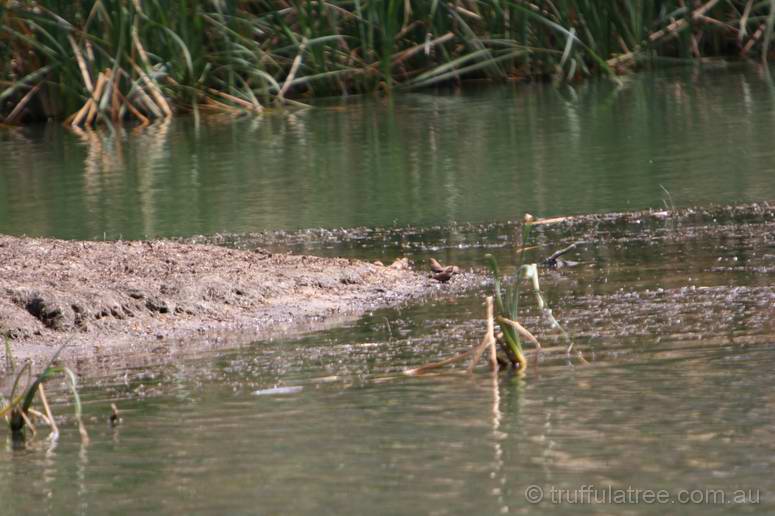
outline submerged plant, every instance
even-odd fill
[[[58,370],[53,365],[55,361],[66,344],[58,349],[54,354],[47,365],[36,378],[32,381],[31,362],[26,362],[17,373],[6,405],[0,409],[0,417],[6,417],[11,431],[15,436],[19,436],[29,422],[28,414],[35,397],[38,392],[39,386],[54,376]],[[19,393],[22,378],[27,375],[27,386],[23,391]]]
[[[537,263],[524,264],[524,257],[533,224],[555,222],[565,218],[537,220],[527,213],[524,218],[521,233],[521,245],[515,279],[505,286],[496,260],[490,253],[484,256],[494,278],[494,295],[485,299],[487,310],[487,329],[481,341],[466,351],[440,361],[423,365],[403,372],[408,375],[421,375],[469,359],[468,373],[472,371],[486,349],[490,348],[490,368],[496,372],[499,364],[515,369],[520,372],[526,371],[528,364],[523,348],[523,339],[534,344],[537,350],[541,349],[540,343],[534,335],[518,322],[520,294],[520,288],[523,281],[530,281],[537,306],[549,323],[551,328],[559,330],[568,344],[567,353],[571,351],[573,345],[568,335],[556,319],[544,299],[540,286]],[[507,362],[497,358],[497,343],[507,357]],[[551,255],[555,258],[574,248],[577,244]],[[441,265],[431,258],[432,269],[442,269]],[[497,321],[501,331],[496,335],[494,325]]]
[[[497,338],[512,367],[524,371],[527,367],[527,362],[523,350],[523,339],[530,341],[540,350],[540,343],[531,333],[518,322],[519,316],[520,289],[523,281],[529,280],[539,309],[548,321],[553,329],[558,329],[568,344],[567,352],[571,351],[572,343],[568,335],[553,315],[552,311],[547,305],[541,293],[537,263],[524,264],[524,252],[528,247],[530,234],[535,221],[532,215],[526,214],[523,220],[521,231],[521,245],[518,263],[514,279],[508,286],[504,287],[498,265],[494,257],[490,253],[485,256],[486,261],[493,275],[497,313],[495,320],[499,325],[502,333]]]
[[[45,395],[43,384],[58,375],[64,374],[69,383],[75,406],[75,416],[83,443],[88,443],[89,439],[81,417],[81,406],[80,397],[77,390],[77,382],[75,374],[68,367],[58,367],[54,365],[61,351],[67,346],[66,342],[55,352],[41,372],[32,380],[31,366],[30,362],[26,362],[16,374],[12,388],[7,400],[2,399],[4,405],[0,409],[0,417],[6,418],[12,435],[15,439],[24,439],[24,428],[29,426],[35,433],[30,416],[34,414],[44,420],[51,428],[51,439],[57,440],[59,433]],[[47,414],[42,414],[32,409],[32,403],[38,394]],[[21,389],[22,379],[27,376],[26,387]],[[9,346],[6,340],[6,353],[8,353]]]

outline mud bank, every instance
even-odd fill
[[[106,353],[164,349],[168,343],[185,347],[186,342],[213,340],[215,335],[228,333],[233,344],[237,333],[243,340],[296,331],[355,316],[372,309],[392,305],[436,292],[460,290],[473,275],[460,275],[444,286],[409,268],[407,263],[397,262],[389,266],[356,260],[271,253],[264,250],[245,251],[216,246],[157,241],[82,242],[0,236],[0,330],[9,336],[16,357],[46,357],[60,343],[69,342],[65,356],[87,358]]]

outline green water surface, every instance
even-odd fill
[[[693,72],[683,70],[626,78],[620,87],[607,81],[591,81],[572,88],[539,84],[408,94],[389,99],[362,99],[289,115],[277,114],[258,119],[196,121],[185,117],[144,130],[119,129],[76,133],[63,130],[58,124],[0,133],[0,232],[66,238],[135,238],[318,227],[421,225],[515,219],[525,211],[543,216],[662,207],[664,199],[678,206],[763,200],[775,198],[775,147],[771,142],[775,123],[775,88],[754,70]]]
[[[386,514],[772,514],[775,510],[775,398],[772,373],[775,363],[775,245],[772,219],[754,221],[657,222],[644,236],[637,220],[622,228],[586,227],[581,235],[538,232],[534,260],[580,237],[591,240],[572,256],[584,263],[578,269],[542,272],[545,295],[586,359],[564,354],[565,342],[543,322],[527,295],[525,322],[545,340],[546,354],[526,375],[452,372],[425,378],[403,377],[402,370],[457,353],[481,338],[485,286],[464,296],[439,295],[427,302],[374,312],[335,329],[239,346],[213,342],[213,351],[186,354],[184,344],[170,357],[162,341],[157,353],[72,365],[83,374],[81,390],[90,443],[82,443],[72,417],[72,405],[62,382],[52,381],[48,390],[63,433],[57,443],[46,442],[47,429],[21,447],[0,430],[0,514]],[[388,259],[407,253],[419,264],[430,255],[465,268],[480,266],[482,254],[491,251],[505,267],[512,259],[513,225],[489,223],[517,218],[524,210],[543,216],[702,204],[767,201],[775,198],[775,90],[758,71],[680,70],[629,77],[622,86],[592,81],[573,88],[530,85],[356,100],[295,114],[235,121],[180,119],[142,131],[127,129],[76,134],[54,125],[0,133],[0,232],[70,238],[130,238],[228,233],[231,243],[251,244],[250,232],[317,227],[399,226],[398,236],[306,243],[295,248],[319,254]],[[590,486],[599,499],[610,489],[666,492],[666,503],[589,503]],[[124,421],[115,429],[107,424],[110,403],[117,403]],[[525,494],[534,485],[543,490],[543,502],[532,505]]]

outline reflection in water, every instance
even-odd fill
[[[314,227],[408,224],[432,225],[455,220],[469,222],[515,219],[524,210],[541,216],[662,206],[663,184],[678,206],[712,202],[739,202],[773,198],[773,150],[769,140],[775,120],[770,87],[755,71],[746,68],[737,73],[678,71],[636,75],[619,86],[602,80],[556,89],[546,85],[502,87],[437,94],[408,94],[389,99],[367,99],[290,114],[282,113],[237,120],[179,118],[143,130],[122,128],[68,132],[55,125],[0,133],[0,189],[8,200],[0,209],[0,232],[87,238],[206,234]]]
[[[78,456],[76,477],[77,475],[77,496],[79,509],[78,513],[84,515],[88,514],[88,506],[89,492],[88,487],[90,480],[87,474],[89,468],[88,447],[89,445],[88,440],[82,439],[80,445]]]
[[[125,173],[127,165],[124,153],[124,141],[128,138],[126,128],[121,126],[94,129],[90,128],[69,128],[80,141],[87,152],[84,163],[83,199],[89,212],[99,211],[99,204],[105,194],[105,179]],[[136,127],[128,132],[132,134],[133,145],[142,150],[134,156],[136,173],[138,210],[143,235],[155,235],[156,208],[154,204],[152,171],[164,166],[168,158],[168,134],[171,124],[170,119],[164,119],[145,127]],[[195,160],[191,172],[194,182],[197,172]]]
[[[160,363],[156,355],[136,357],[127,366],[101,365],[82,389],[85,419],[92,437],[88,448],[80,439],[65,392],[52,390],[52,409],[63,418],[60,441],[31,440],[25,448],[0,449],[0,498],[7,513],[60,513],[475,514],[516,513],[665,514],[664,506],[528,505],[523,494],[529,485],[576,490],[583,486],[653,489],[762,489],[762,503],[733,509],[773,513],[771,474],[775,466],[775,401],[771,379],[774,357],[772,220],[732,220],[720,216],[710,221],[573,225],[571,235],[549,227],[536,229],[535,260],[581,238],[592,242],[580,251],[581,268],[546,272],[541,281],[548,301],[590,363],[569,362],[559,337],[547,331],[546,357],[523,378],[485,373],[374,381],[449,354],[481,337],[481,293],[372,313],[347,327]],[[0,134],[0,149],[7,150],[0,179],[7,203],[0,204],[0,224],[9,231],[78,236],[205,233],[301,225],[356,225],[406,220],[416,223],[510,217],[525,204],[538,213],[615,208],[627,203],[660,205],[662,182],[678,203],[772,197],[771,144],[764,141],[774,119],[763,103],[770,91],[749,74],[717,76],[709,73],[691,77],[639,76],[621,89],[594,82],[569,91],[540,87],[438,96],[415,95],[299,114],[199,127],[178,120],[134,135],[130,131],[65,133],[56,127]],[[459,225],[441,228],[379,232],[330,248],[331,241],[309,242],[299,233],[295,249],[373,259],[405,254],[466,266],[478,265],[485,248],[503,264],[511,262],[514,225]],[[111,401],[118,404],[125,422],[115,429],[105,423]],[[686,504],[681,513],[704,514],[731,508]],[[529,306],[524,319],[529,328],[545,329]],[[710,178],[704,168],[730,172]],[[746,94],[756,106],[745,112]]]
[[[500,431],[501,420],[502,416],[500,409],[500,398],[498,372],[491,372],[492,395],[493,399],[492,404],[492,432],[491,437],[493,444],[493,471],[490,477],[498,484],[493,488],[492,493],[496,498],[500,513],[508,512],[509,508],[504,496],[503,492],[507,479],[503,473],[504,459],[501,441],[508,439],[508,434]]]

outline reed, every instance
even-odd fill
[[[533,226],[554,223],[565,218],[543,219],[535,219],[531,214],[525,214],[520,232],[521,238],[516,271],[511,281],[504,281],[496,260],[491,254],[485,255],[485,260],[493,276],[494,293],[486,298],[485,303],[487,308],[486,317],[487,329],[480,343],[463,352],[440,361],[405,370],[404,374],[412,376],[422,375],[464,361],[469,361],[467,371],[471,373],[480,360],[482,354],[490,348],[490,369],[494,372],[501,368],[515,370],[522,375],[527,369],[528,363],[523,348],[523,338],[533,344],[536,349],[536,364],[541,345],[537,338],[519,322],[521,285],[526,281],[530,282],[537,307],[552,329],[558,331],[567,344],[566,355],[570,356],[573,346],[570,337],[554,316],[552,311],[548,306],[541,291],[537,263],[525,263],[525,251],[533,248],[529,241]],[[575,243],[545,259],[544,264],[554,261],[554,266],[558,266],[557,258],[575,248]],[[432,265],[439,269],[443,267],[431,258]],[[498,345],[506,358],[497,356]],[[495,323],[497,323],[501,332],[495,333]],[[583,356],[579,352],[578,356],[585,363]]]
[[[295,105],[303,97],[414,89],[473,78],[501,81],[528,78],[571,80],[597,73],[618,74],[654,57],[693,59],[718,56],[767,59],[771,48],[775,12],[771,0],[491,0],[307,0],[0,0],[0,121],[10,124],[56,117],[78,127],[129,119],[143,125],[185,110],[214,110],[232,113],[260,113],[268,105]]]
[[[537,307],[551,329],[558,331],[567,345],[566,354],[570,354],[573,348],[573,343],[568,334],[556,318],[546,302],[540,286],[538,267],[536,263],[525,263],[525,251],[530,248],[530,237],[533,226],[556,222],[562,219],[535,219],[531,214],[525,214],[521,228],[521,242],[517,267],[512,281],[507,284],[503,281],[497,262],[491,254],[484,256],[493,276],[494,284],[494,296],[497,311],[495,319],[501,330],[497,340],[513,368],[522,371],[526,370],[528,364],[523,351],[523,339],[531,342],[539,352],[542,346],[537,338],[519,322],[521,289],[523,282],[529,282]],[[558,252],[544,262],[552,260],[574,248],[576,243]]]
[[[31,362],[26,362],[17,372],[12,368],[8,371],[15,374],[14,382],[7,399],[0,395],[0,416],[5,418],[14,439],[18,442],[23,442],[25,438],[25,428],[29,428],[34,435],[36,431],[32,421],[33,415],[44,421],[51,429],[50,439],[55,442],[59,436],[59,431],[53,416],[45,394],[44,386],[46,382],[59,375],[64,375],[69,385],[74,402],[75,417],[83,445],[89,443],[89,437],[82,420],[82,407],[77,387],[77,379],[72,370],[67,367],[54,366],[56,361],[62,351],[69,343],[65,343],[57,349],[41,372],[33,380]],[[45,413],[40,412],[32,408],[36,395],[41,399]],[[6,346],[7,357],[10,347]]]

